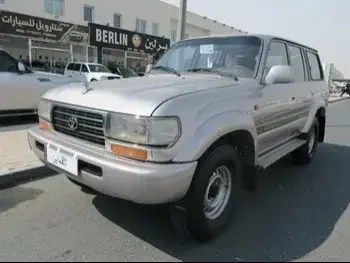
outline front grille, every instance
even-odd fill
[[[52,112],[52,122],[54,130],[55,130],[61,133],[100,145],[105,145],[104,126],[104,119],[102,114],[84,110],[80,109],[73,108],[61,106],[54,106]],[[71,128],[69,125],[73,120],[78,122],[75,128]]]

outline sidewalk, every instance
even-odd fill
[[[344,94],[343,97],[337,96],[331,96],[329,99],[329,103],[330,103],[343,100],[348,99],[350,98],[348,94]]]
[[[10,131],[4,131],[0,132],[0,187],[11,185],[19,181],[28,180],[34,177],[39,177],[44,175],[51,171],[51,169],[45,167],[43,163],[36,157],[34,153],[30,150],[27,139],[27,128],[22,130]]]

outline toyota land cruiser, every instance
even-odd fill
[[[266,168],[289,153],[297,165],[309,164],[315,156],[318,142],[323,142],[329,93],[317,50],[301,44],[281,38],[265,35],[244,35],[214,36],[183,40],[172,46],[160,59],[150,73],[143,78],[133,78],[94,83],[88,86],[73,84],[48,91],[42,97],[39,108],[40,125],[29,130],[28,137],[31,148],[43,162],[57,171],[65,174],[72,181],[105,194],[143,204],[170,204],[170,213],[175,225],[181,232],[201,241],[211,240],[228,224],[234,201],[234,188],[238,185],[251,192],[256,188],[256,172]]]

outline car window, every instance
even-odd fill
[[[101,64],[89,64],[90,73],[91,72],[106,73],[110,73],[110,70],[108,68]]]
[[[287,53],[286,46],[284,43],[275,41],[271,42],[268,51],[266,62],[265,71],[265,75],[267,75],[272,66],[279,65],[288,65],[288,57]]]
[[[82,65],[78,63],[74,65],[73,70],[76,71],[80,71],[81,66]]]
[[[297,82],[301,82],[305,81],[305,73],[303,61],[302,52],[300,48],[294,46],[288,45],[288,49],[290,58],[291,66],[293,70],[294,81]]]
[[[124,78],[133,77],[134,77],[138,76],[136,72],[134,70],[127,68],[123,67],[119,67],[119,70],[121,74]]]
[[[67,67],[67,70],[73,70],[75,64],[73,63],[69,63]]]
[[[88,73],[89,71],[86,65],[84,64],[83,63],[81,71],[85,73]]]
[[[317,55],[314,53],[310,53],[312,52],[307,51],[307,56],[308,58],[310,71],[311,75],[311,79],[315,81],[319,80],[323,80],[323,75],[321,71],[321,67],[320,62]]]
[[[5,52],[4,51],[0,51],[0,72],[17,72],[17,68],[18,62],[12,57]]]

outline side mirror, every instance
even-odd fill
[[[272,66],[267,75],[265,78],[265,83],[266,85],[277,84],[285,84],[293,82],[294,78],[293,77],[293,72],[291,67],[286,65],[274,65],[276,66]]]
[[[23,63],[19,62],[18,63],[17,68],[19,73],[22,73],[26,71],[26,69]]]

